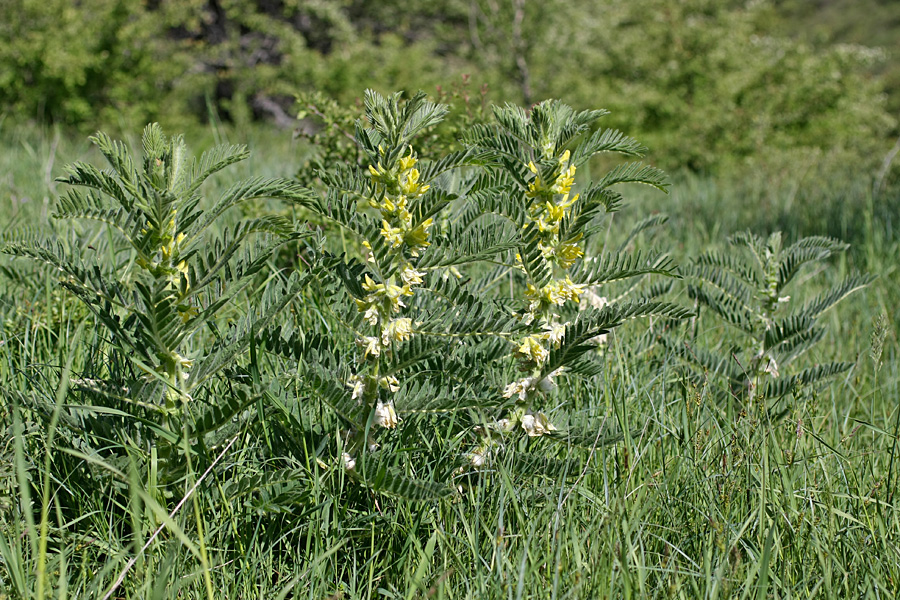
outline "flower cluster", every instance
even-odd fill
[[[556,389],[557,385],[554,379],[562,374],[564,368],[560,367],[542,379],[535,377],[527,377],[509,384],[504,389],[503,396],[507,398],[517,396],[520,402],[525,402],[538,392],[548,393]]]
[[[399,390],[399,382],[395,376],[378,377],[373,375],[353,375],[345,382],[352,391],[351,396],[359,404],[375,405],[375,416],[377,424],[385,428],[397,428],[398,419],[392,400],[383,401],[379,396],[382,389],[392,394]]]
[[[413,216],[409,209],[410,202],[424,195],[430,186],[419,182],[420,174],[415,166],[417,161],[411,148],[408,156],[400,158],[397,165],[392,168],[385,168],[380,161],[375,165],[368,166],[372,181],[376,183],[378,194],[369,200],[369,205],[379,210],[382,217],[381,235],[392,249],[406,250],[410,256],[418,256],[420,251],[429,245],[428,238],[428,230],[433,226],[433,219],[429,218],[417,224],[413,222]],[[384,154],[383,148],[379,148],[380,154]]]
[[[556,262],[561,268],[566,269],[573,265],[575,261],[583,255],[583,250],[579,245],[582,235],[578,234],[570,239],[560,239],[559,234],[561,223],[579,198],[579,194],[571,195],[571,188],[574,183],[576,167],[570,163],[570,154],[567,149],[558,159],[552,183],[548,185],[542,180],[539,170],[533,162],[529,162],[528,168],[535,176],[529,186],[525,196],[532,200],[528,213],[529,220],[524,227],[536,227],[541,237],[540,245],[544,258]]]
[[[530,303],[529,308],[529,313],[543,313],[553,305],[562,306],[566,301],[570,300],[575,303],[579,303],[580,295],[584,292],[585,286],[581,284],[575,284],[567,274],[565,279],[553,281],[539,289],[532,284],[528,284],[525,294]]]
[[[406,296],[412,296],[413,292],[409,285],[398,286],[392,283],[377,283],[366,274],[362,288],[368,293],[364,298],[355,300],[359,311],[363,313],[366,321],[375,326],[386,321],[393,314],[399,312],[401,308],[406,306],[401,299]]]
[[[408,340],[412,334],[412,322],[410,318],[393,318],[406,305],[403,299],[414,295],[414,287],[423,283],[424,273],[414,269],[410,264],[400,274],[401,285],[393,284],[393,278],[386,283],[377,283],[369,275],[365,275],[362,287],[367,293],[366,297],[354,299],[358,309],[363,315],[365,320],[372,326],[381,326],[380,335],[360,337],[359,344],[365,348],[365,356],[378,357],[384,348],[389,347],[392,342],[400,342]]]
[[[577,194],[571,195],[576,169],[572,163],[570,153],[567,149],[557,159],[549,177],[545,180],[540,169],[532,161],[526,166],[534,175],[524,195],[530,201],[523,229],[536,233],[542,258],[563,272],[541,288],[529,281],[525,292],[528,307],[523,319],[528,324],[538,321],[540,330],[525,336],[516,343],[513,355],[519,361],[521,371],[531,371],[532,375],[506,385],[502,393],[504,397],[516,400],[517,407],[503,420],[496,423],[499,430],[510,431],[520,428],[531,438],[544,435],[556,429],[543,413],[531,411],[531,406],[537,399],[557,388],[553,378],[559,375],[560,369],[544,377],[540,370],[547,361],[553,348],[559,348],[565,335],[567,324],[560,321],[556,308],[571,302],[577,305],[586,289],[585,285],[574,283],[566,271],[585,254],[580,245],[582,234],[561,235],[562,223],[571,213],[579,198]],[[472,460],[474,466],[483,461],[483,452]],[[524,271],[521,257],[517,255],[517,259]]]
[[[393,166],[383,167],[385,151],[379,146],[380,161],[368,168],[371,179],[375,184],[375,193],[368,199],[368,205],[380,212],[382,225],[380,233],[390,249],[390,259],[399,270],[399,279],[394,275],[379,283],[367,274],[361,286],[366,293],[364,297],[355,299],[358,311],[363,314],[364,320],[375,329],[374,335],[362,335],[356,340],[363,354],[362,359],[376,362],[382,354],[390,350],[393,344],[407,341],[413,336],[413,319],[398,315],[406,305],[404,300],[414,295],[414,289],[423,284],[425,273],[417,270],[410,261],[429,245],[429,230],[433,223],[431,217],[417,224],[410,209],[412,202],[426,193],[430,186],[421,182],[416,159],[412,149]],[[399,420],[390,394],[398,392],[400,384],[396,377],[373,374],[354,374],[345,383],[351,390],[351,398],[374,409],[376,423],[382,427],[392,429],[397,427]],[[344,456],[344,465],[349,471],[355,467],[355,461],[349,453]],[[371,250],[371,243],[364,240],[363,245]]]

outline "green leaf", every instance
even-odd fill
[[[445,484],[434,481],[414,478],[401,473],[398,469],[389,465],[389,459],[368,456],[363,460],[357,459],[357,469],[349,473],[366,487],[380,493],[410,501],[418,501],[435,500],[447,497],[454,493],[454,489]]]
[[[591,137],[578,145],[572,154],[571,161],[575,166],[581,166],[597,153],[606,152],[619,153],[627,156],[642,157],[648,149],[634,139],[624,135],[620,131],[609,129],[598,129]]]
[[[667,191],[668,184],[665,173],[659,169],[638,162],[619,165],[613,168],[610,172],[605,175],[597,185],[601,189],[605,189],[611,186],[626,183],[640,183],[652,186],[662,191]]]
[[[570,272],[572,280],[577,284],[592,285],[599,285],[643,275],[655,274],[678,278],[673,262],[666,254],[649,254],[640,252],[630,254],[620,253],[610,253],[603,255],[601,259],[592,261],[586,260],[576,264]]]
[[[847,278],[841,283],[818,295],[804,306],[797,314],[810,317],[817,317],[819,316],[851,294],[868,286],[876,277],[869,275],[852,275]]]
[[[257,401],[260,396],[251,395],[241,388],[238,388],[232,393],[213,396],[218,402],[209,407],[193,421],[192,435],[199,436],[217,430],[237,416],[253,403]]]
[[[558,348],[551,349],[547,360],[541,369],[541,379],[560,368],[572,364],[584,354],[595,347],[589,342],[594,337],[607,333],[612,329],[619,326],[627,320],[654,316],[670,319],[682,319],[692,314],[688,309],[672,304],[660,302],[629,302],[605,306],[601,309],[592,309],[579,313],[575,320],[567,325],[562,339]]]
[[[793,392],[799,388],[810,386],[824,379],[836,376],[851,369],[856,364],[851,362],[833,362],[808,368],[793,376],[776,379],[769,379],[763,387],[762,392],[763,397],[770,398],[777,398]]]
[[[606,420],[600,423],[590,425],[585,424],[567,429],[553,432],[548,437],[552,440],[562,443],[587,448],[599,448],[615,444],[624,439],[624,434],[617,426],[614,421]]]

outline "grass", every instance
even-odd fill
[[[784,398],[773,408],[742,405],[717,393],[714,384],[689,384],[666,353],[639,354],[635,342],[645,325],[630,326],[608,340],[605,373],[573,386],[565,402],[577,419],[618,421],[630,434],[616,446],[582,450],[528,441],[559,461],[542,475],[522,476],[501,460],[477,479],[459,476],[449,467],[462,448],[450,416],[434,416],[404,427],[389,442],[423,477],[454,478],[463,491],[449,500],[414,503],[374,495],[351,481],[327,459],[339,434],[334,417],[301,395],[285,364],[266,356],[249,365],[267,378],[267,400],[248,407],[216,434],[190,448],[188,464],[173,473],[144,437],[76,431],[65,420],[92,412],[72,390],[72,379],[118,367],[90,313],[59,289],[51,273],[16,262],[17,276],[0,296],[0,580],[0,598],[547,598],[664,597],[693,598],[889,598],[900,585],[897,424],[900,389],[896,312],[900,283],[895,207],[887,197],[871,198],[863,181],[791,192],[792,211],[779,213],[780,194],[754,181],[731,182],[686,175],[675,176],[671,195],[642,195],[612,223],[612,241],[624,223],[661,209],[672,219],[652,236],[643,234],[634,244],[670,247],[679,263],[723,242],[730,230],[783,228],[791,237],[827,231],[854,243],[852,251],[823,272],[805,279],[792,292],[806,298],[855,269],[880,275],[873,285],[834,308],[826,320],[830,331],[811,361],[856,360],[854,369],[820,389]],[[88,146],[61,133],[4,130],[0,160],[0,227],[45,226],[61,165],[88,154]],[[255,157],[228,175],[234,179],[252,173],[290,175],[300,162],[300,147],[261,131],[247,133]],[[729,332],[713,321],[702,321],[700,335],[710,347],[727,348]],[[313,306],[296,303],[290,318],[301,324],[326,317]],[[879,360],[872,358],[877,316],[887,316]],[[194,149],[226,135],[237,142],[235,133],[215,128]],[[284,210],[261,202],[246,211]],[[560,459],[581,459],[578,469]]]

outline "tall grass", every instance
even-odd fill
[[[783,401],[772,411],[757,410],[717,396],[710,384],[689,382],[664,351],[638,355],[631,337],[611,336],[605,350],[606,372],[582,383],[566,401],[574,417],[617,421],[629,434],[619,445],[591,450],[546,447],[549,458],[579,457],[585,466],[577,470],[523,478],[501,462],[480,476],[453,475],[461,493],[444,502],[410,503],[372,494],[346,478],[346,471],[322,459],[323,439],[338,436],[339,425],[320,407],[303,398],[277,358],[256,356],[246,367],[265,379],[267,396],[233,419],[218,437],[189,448],[186,468],[163,486],[159,458],[138,439],[112,437],[85,445],[60,421],[98,408],[80,405],[71,379],[116,366],[89,313],[59,290],[51,273],[16,265],[17,278],[0,275],[0,526],[0,598],[480,598],[731,597],[890,598],[900,585],[897,429],[900,389],[896,312],[900,283],[896,264],[899,248],[890,200],[870,197],[864,180],[761,202],[759,181],[731,182],[687,175],[675,178],[672,194],[639,199],[642,212],[662,210],[673,217],[664,229],[633,243],[674,247],[679,262],[722,243],[730,230],[783,228],[791,235],[837,233],[855,245],[847,257],[804,285],[810,296],[855,269],[879,275],[878,281],[828,314],[829,334],[814,360],[858,360],[851,372],[821,389]],[[44,224],[58,167],[88,151],[63,135],[4,132],[0,188],[0,227]],[[397,452],[408,452],[423,475],[446,473],[460,447],[449,416],[433,416],[389,440]],[[255,173],[290,175],[300,161],[299,148],[265,142],[246,168]],[[330,318],[314,305],[297,302],[289,318],[301,324]],[[728,348],[727,332],[704,322],[699,332],[712,347]],[[871,353],[878,315],[887,315],[878,362]],[[285,210],[279,205],[258,204],[252,211]],[[790,199],[791,211],[774,210]],[[210,137],[235,135],[218,129]]]

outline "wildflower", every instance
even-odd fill
[[[365,275],[362,288],[369,293],[365,299],[355,299],[359,311],[365,313],[364,317],[371,325],[376,325],[381,315],[378,304],[394,313],[399,312],[401,308],[406,306],[402,301],[401,296],[412,296],[413,292],[408,285],[400,286],[392,284],[384,284],[376,283],[369,275]]]
[[[398,423],[398,419],[392,402],[383,403],[382,401],[378,401],[375,411],[375,416],[378,424],[382,427],[392,429],[397,427]]]
[[[550,423],[548,418],[542,412],[534,413],[529,412],[521,417],[521,426],[529,437],[537,437],[548,434],[552,431],[558,429]]]
[[[558,224],[562,220],[565,215],[565,208],[549,201],[544,204],[544,213],[551,223]]]
[[[401,273],[401,279],[406,285],[411,286],[421,285],[423,282],[424,272],[419,272],[411,265],[407,264],[405,268]]]
[[[175,364],[184,369],[190,369],[193,365],[193,360],[188,359],[173,351],[171,354],[172,359]]]
[[[367,383],[366,378],[353,374],[347,381],[347,385],[352,389],[351,400],[356,400],[360,405],[365,398],[366,394]]]
[[[349,471],[355,469],[356,461],[351,457],[349,453],[345,452],[342,455],[343,465],[345,469]]]
[[[584,252],[576,243],[561,243],[556,247],[554,252],[557,262],[562,268],[567,269],[573,265],[577,259],[583,256]]]
[[[476,468],[479,468],[483,466],[490,455],[490,445],[483,444],[471,452],[466,455],[472,466]]]
[[[455,266],[451,266],[443,270],[441,275],[444,280],[447,280],[451,276],[455,277],[458,280],[463,278],[462,274]]]
[[[567,275],[565,280],[557,282],[560,295],[564,297],[565,300],[571,300],[577,303],[586,286],[583,284],[577,284],[573,283],[568,275]]]
[[[381,341],[378,337],[370,336],[364,336],[358,340],[358,345],[365,347],[364,358],[368,358],[368,356],[377,357],[380,355],[382,346]]]
[[[395,376],[388,376],[379,378],[379,385],[392,393],[398,392],[399,388],[399,382]]]
[[[367,240],[363,240],[362,245],[364,247],[368,250],[366,261],[372,263],[376,263],[374,255],[372,251],[371,244]]]
[[[534,377],[528,377],[521,380],[508,384],[504,390],[503,395],[506,398],[510,398],[518,394],[519,401],[525,402],[534,388]]]
[[[392,320],[382,328],[381,342],[383,346],[387,346],[392,342],[400,342],[408,340],[412,335],[412,331],[411,327],[412,321],[410,318],[400,318]]]
[[[415,197],[420,196],[428,190],[430,186],[419,184],[418,181],[420,175],[418,169],[412,168],[400,177],[400,189],[404,194]]]
[[[546,338],[554,347],[559,347],[560,344],[565,334],[567,323],[550,323],[544,326]]]
[[[373,326],[378,324],[379,318],[380,316],[377,309],[376,305],[369,305],[364,311],[363,319]],[[361,301],[357,300],[358,306]]]
[[[549,374],[537,384],[537,388],[544,393],[548,393],[556,389],[558,385],[554,382],[554,378],[559,376],[562,374],[564,367],[560,367]]]
[[[433,226],[433,218],[428,218],[417,227],[407,232],[404,237],[406,244],[410,247],[412,256],[418,256],[418,250],[426,247],[430,245],[428,241],[428,229]]]
[[[575,165],[571,165],[566,168],[558,175],[554,184],[550,189],[556,194],[568,195],[574,182],[574,177],[576,169]],[[561,157],[559,162],[561,167],[568,162],[570,154],[568,150]]]
[[[368,275],[364,275],[364,281],[362,285],[363,289],[369,292],[376,292],[384,288],[383,284],[378,284]]]
[[[397,248],[403,244],[404,240],[404,229],[399,227],[392,227],[387,220],[383,220],[382,225],[381,234],[392,248]]]
[[[533,198],[541,194],[543,190],[543,185],[538,170],[533,161],[529,161],[528,167],[531,172],[535,174],[534,180],[529,184],[529,188],[526,197]]]
[[[412,148],[410,148],[410,154],[405,157],[401,157],[399,160],[400,169],[404,171],[408,171],[412,169],[418,161],[414,156]]]
[[[550,283],[538,290],[532,284],[528,284],[525,294],[531,302],[529,309],[532,313],[544,306],[554,305],[563,305],[568,299],[578,303],[580,295],[584,290],[586,286],[583,284],[575,284],[567,274],[565,280],[558,280]]]
[[[525,338],[515,352],[516,356],[520,357],[538,364],[542,364],[547,359],[549,352],[541,345],[540,336],[533,335]]]

